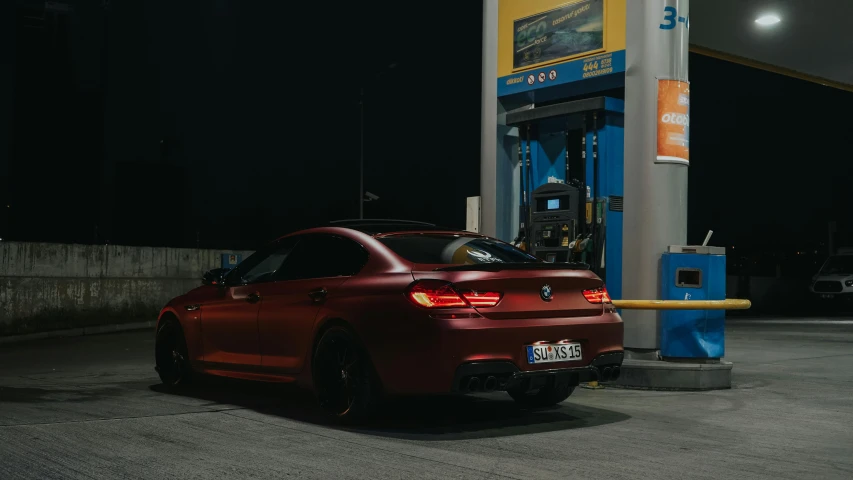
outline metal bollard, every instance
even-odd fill
[[[657,310],[743,310],[751,308],[751,301],[743,299],[729,299],[725,300],[612,300],[612,304],[617,308],[624,309]]]

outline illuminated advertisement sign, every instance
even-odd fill
[[[604,0],[583,0],[561,6],[555,9],[513,21],[514,40],[513,61],[513,70],[522,69],[541,64],[549,63],[598,52],[604,51]]]
[[[690,95],[689,82],[676,80],[658,79],[657,115],[657,151],[656,162],[661,163],[672,163],[689,164],[689,135],[690,113]]]

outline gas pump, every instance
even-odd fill
[[[597,97],[508,112],[506,120],[508,126],[516,126],[519,130],[518,163],[521,181],[519,233],[515,243],[541,259],[550,262],[584,262],[604,280],[609,272],[617,280],[607,285],[616,299],[621,292],[622,237],[623,131],[623,104],[621,100],[605,97]]]
[[[579,189],[575,186],[562,183],[550,183],[538,187],[533,193],[531,227],[531,246],[530,253],[549,262],[566,262],[573,261],[571,243],[576,239],[579,229],[580,198]]]

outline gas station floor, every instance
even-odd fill
[[[327,424],[305,395],[292,389],[212,380],[178,396],[161,391],[151,365],[152,331],[45,340],[0,347],[0,479],[105,478],[368,478],[372,479],[449,478],[589,478],[593,479],[810,478],[853,479],[853,320],[836,319],[730,320],[727,332],[727,360],[734,362],[732,390],[708,392],[657,392],[614,389],[579,390],[566,402],[554,409],[532,412],[518,411],[505,394],[397,402],[371,425],[353,430]]]

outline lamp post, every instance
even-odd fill
[[[359,219],[364,219],[364,90],[363,86],[360,90],[359,108],[360,106],[360,161],[359,166],[360,170],[359,175],[360,180],[359,195]]]
[[[364,86],[366,82],[362,79],[362,86],[360,89],[359,108],[360,120],[360,148],[359,171],[360,186],[359,187],[359,219],[364,219],[364,213],[365,192],[364,185]],[[373,80],[379,79],[382,74],[397,67],[397,63],[392,63],[377,72],[372,77]]]

